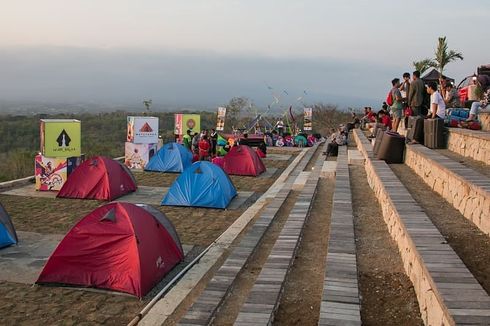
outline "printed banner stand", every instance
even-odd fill
[[[140,144],[151,144],[158,143],[158,134],[159,122],[158,117],[140,116],[127,116],[127,141],[130,142]]]
[[[312,131],[312,108],[304,108],[304,123],[303,130],[306,131]]]
[[[174,133],[177,140],[177,137],[180,143],[182,140],[182,136],[189,130],[194,133],[198,133],[200,130],[200,115],[196,114],[175,114],[175,124]]]
[[[42,154],[47,157],[63,158],[81,155],[81,123],[79,120],[71,119],[40,119],[40,149]]]

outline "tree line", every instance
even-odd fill
[[[77,119],[81,121],[82,127],[82,152],[88,157],[99,155],[111,157],[124,156],[124,144],[126,137],[126,118],[130,115],[141,115],[140,111],[136,113],[121,111],[106,113],[60,114],[52,115],[40,114],[29,116],[0,115],[0,182],[29,176],[34,174],[34,157],[40,150],[39,119]],[[324,134],[328,132],[328,127],[337,123],[345,122],[348,118],[348,114],[339,110],[334,106],[319,104],[313,106],[313,126],[316,132]],[[159,132],[164,142],[174,141],[174,113],[164,112],[150,112],[149,115],[159,117]],[[229,132],[232,124],[244,125],[251,120],[249,115],[240,116],[240,111],[244,110],[244,107],[234,108],[225,124]],[[189,112],[183,111],[182,113],[198,113],[201,117],[201,129],[213,129],[216,124],[216,112]],[[271,122],[279,117],[270,116]]]

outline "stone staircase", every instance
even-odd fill
[[[366,159],[365,166],[370,186],[374,191],[383,209],[383,217],[391,235],[397,244],[404,264],[405,271],[413,283],[418,300],[423,320],[426,325],[490,325],[490,297],[467,268],[460,258],[448,244],[430,219],[395,175],[389,166],[383,161],[378,160],[373,157],[372,148],[364,134],[359,130],[354,130],[353,134],[359,149]],[[424,148],[420,145],[411,145],[407,150],[407,160],[428,166],[431,172],[436,167],[449,169],[451,167],[457,170],[462,168],[453,163],[441,164],[444,158],[438,157],[434,151]],[[415,152],[433,159],[420,163],[421,157],[415,158]],[[481,205],[483,213],[487,209]],[[441,173],[439,179],[445,178]]]

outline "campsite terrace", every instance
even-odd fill
[[[28,238],[30,242],[39,242],[30,248],[34,253],[31,258],[22,252],[9,254],[0,257],[0,310],[6,316],[1,324],[28,325],[44,323],[51,324],[63,320],[64,324],[96,323],[107,324],[124,324],[130,321],[162,286],[221,234],[273,184],[275,180],[296,157],[300,150],[296,149],[271,151],[270,158],[263,160],[269,172],[258,177],[230,176],[240,195],[246,196],[237,205],[226,210],[216,209],[158,206],[165,192],[179,174],[175,173],[160,173],[133,171],[138,185],[143,192],[139,197],[132,195],[118,199],[139,202],[146,201],[166,214],[176,228],[187,255],[184,262],[176,268],[148,295],[142,301],[126,295],[107,291],[48,286],[31,286],[45,260],[60,240],[77,221],[105,202],[94,200],[64,199],[56,199],[53,194],[36,192],[32,183],[25,181],[13,187],[0,188],[0,201],[13,219],[17,231],[22,239]],[[25,272],[14,268],[5,271],[4,266],[16,258],[23,264],[33,268],[25,277],[16,277],[17,272]]]
[[[389,164],[374,157],[372,144],[361,130],[354,129],[349,136],[349,144],[339,148],[338,156],[325,158],[321,153],[327,144],[301,149],[271,149],[265,162],[270,173],[256,178],[235,176],[231,178],[237,187],[240,201],[224,210],[156,206],[162,194],[178,175],[135,172],[141,193],[126,197],[127,201],[145,201],[165,213],[175,226],[187,255],[184,260],[142,300],[113,292],[65,287],[32,285],[45,257],[74,223],[103,202],[37,197],[22,182],[1,191],[0,200],[10,214],[21,237],[31,242],[31,252],[17,252],[0,256],[0,310],[3,324],[12,325],[50,324],[167,325],[490,325],[490,242],[488,234],[490,181],[486,172],[489,162],[475,162],[472,155],[453,152],[455,137],[449,137],[448,150],[431,150],[420,145],[406,145],[407,157],[404,164]],[[143,315],[137,315],[168,281],[199,255],[203,256]],[[481,142],[486,133],[475,132],[464,136]],[[490,147],[488,142],[479,147],[484,157]],[[6,271],[5,266],[16,265],[20,268]]]

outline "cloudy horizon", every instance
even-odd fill
[[[305,103],[335,103],[342,107],[380,104],[385,96],[391,79],[413,69],[412,61],[432,57],[438,36],[448,36],[449,48],[463,52],[465,60],[449,64],[444,72],[458,81],[475,71],[478,65],[487,64],[490,45],[477,40],[485,39],[486,21],[490,13],[490,5],[483,0],[473,0],[463,3],[451,0],[427,3],[420,0],[411,1],[412,6],[385,0],[334,3],[313,1],[225,1],[219,0],[197,1],[122,1],[108,0],[101,3],[93,0],[67,2],[52,0],[36,3],[21,0],[2,4],[3,17],[0,21],[0,100],[107,103],[140,103],[143,98],[151,98],[160,105],[214,107],[224,104],[234,96],[245,96],[261,107],[273,101],[272,93],[281,94],[280,105],[298,104],[296,100],[306,90]],[[411,8],[425,8],[425,13]]]

